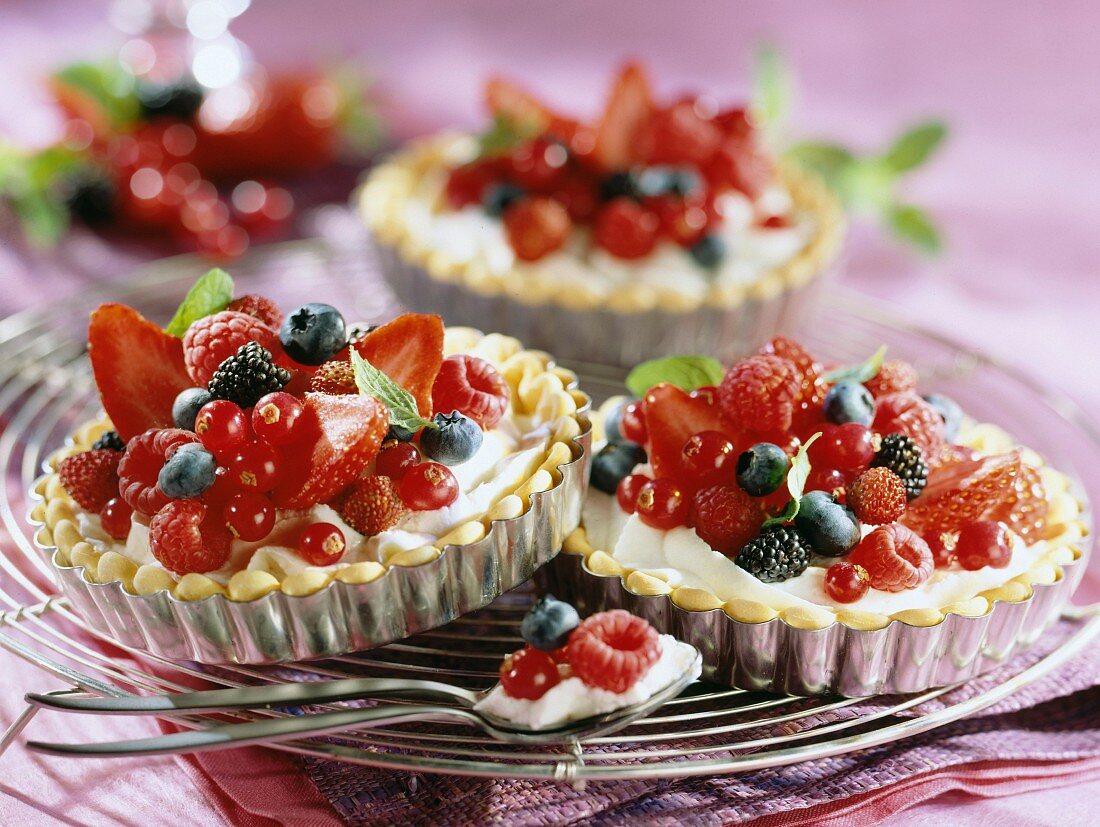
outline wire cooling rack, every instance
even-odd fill
[[[477,689],[493,684],[501,657],[519,647],[518,624],[534,595],[527,586],[505,595],[488,608],[429,633],[363,654],[273,668],[238,666],[209,667],[163,660],[132,651],[124,658],[85,627],[52,585],[48,563],[33,549],[25,519],[26,493],[49,452],[98,407],[84,350],[85,314],[102,300],[122,301],[164,321],[204,265],[186,255],[142,267],[121,287],[105,287],[0,321],[0,461],[5,487],[0,503],[4,540],[0,586],[0,646],[56,676],[60,690],[117,695],[190,691],[200,685],[235,686],[278,681],[309,681],[352,676],[427,677]],[[1094,609],[1075,610],[1027,656],[1001,668],[978,692],[947,688],[912,696],[862,700],[776,696],[699,684],[648,718],[611,737],[540,749],[501,744],[462,724],[418,722],[326,738],[287,742],[271,748],[398,770],[484,776],[570,780],[679,777],[761,769],[863,749],[927,731],[990,706],[1062,665],[1100,635],[1100,617]],[[844,292],[833,292],[802,339],[812,348],[837,361],[860,360],[885,340],[896,355],[914,361],[937,389],[956,397],[976,418],[1003,423],[1061,468],[1076,472],[1090,491],[1100,490],[1094,469],[1100,468],[1100,432],[1071,402],[949,340],[918,330],[878,307]],[[232,265],[241,292],[261,290],[287,306],[310,300],[324,300],[353,310],[363,320],[386,318],[397,308],[373,271],[368,250],[309,241],[272,245]],[[620,372],[580,364],[583,385],[598,398],[621,389]],[[10,746],[35,714],[30,706],[0,739],[0,751]],[[293,710],[231,713],[237,719],[293,714]],[[213,717],[172,718],[187,727],[208,726]],[[1011,400],[1011,422],[1002,406]]]

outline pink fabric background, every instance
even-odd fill
[[[610,68],[625,54],[642,55],[665,92],[697,87],[734,100],[745,92],[750,47],[765,37],[777,43],[795,64],[803,86],[794,126],[799,134],[828,135],[858,146],[881,147],[902,123],[922,115],[948,118],[954,134],[942,154],[906,187],[905,198],[929,206],[948,239],[947,253],[925,262],[899,250],[861,226],[852,236],[844,282],[907,309],[913,318],[1029,369],[1094,411],[1100,406],[1100,343],[1095,318],[1100,311],[1099,161],[1100,101],[1094,86],[1100,74],[1100,9],[1086,0],[1065,0],[1056,4],[983,2],[719,2],[640,3],[621,0],[514,3],[503,0],[464,2],[262,0],[233,27],[264,61],[286,65],[318,57],[359,57],[375,72],[395,134],[400,137],[452,123],[477,123],[480,81],[489,69],[507,69],[564,106],[590,109],[603,93]],[[228,753],[195,761],[69,762],[32,757],[17,747],[5,756],[0,823],[40,823],[48,817],[80,823],[194,823],[326,820],[332,813],[288,760],[268,752]],[[1058,791],[1040,768],[1011,780],[989,767],[900,790],[825,823],[988,824],[1089,823],[1089,805],[1100,797],[1096,765],[1055,769]],[[4,0],[0,5],[0,133],[31,144],[49,140],[57,124],[35,83],[57,61],[99,50],[112,35],[99,2]],[[52,688],[47,678],[9,656],[0,656],[5,683],[0,709],[4,724],[18,713],[22,691]],[[136,737],[153,727],[132,719],[84,721],[82,739]],[[65,718],[44,716],[33,723],[36,738],[61,740],[76,734]],[[0,290],[7,260],[0,244]],[[931,799],[896,816],[898,809]]]

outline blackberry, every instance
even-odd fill
[[[191,119],[199,109],[203,101],[203,88],[190,78],[184,78],[168,84],[145,82],[138,83],[135,92],[139,102],[142,118],[147,119],[158,117],[171,117],[186,121]]]
[[[348,327],[347,334],[347,345],[355,344],[365,338],[367,334],[378,328],[378,325],[370,324],[353,324]]]
[[[107,225],[114,218],[115,212],[116,186],[106,173],[98,170],[89,169],[73,174],[60,185],[60,194],[71,214],[88,227],[95,228]]]
[[[216,399],[224,399],[234,402],[242,408],[252,407],[262,397],[269,393],[280,391],[290,381],[291,375],[287,370],[276,365],[270,352],[254,341],[241,346],[236,353],[222,362],[208,384],[208,392]]]
[[[92,450],[104,449],[119,452],[124,452],[126,448],[126,444],[121,438],[117,431],[112,430],[104,433],[93,443]]]
[[[909,436],[898,433],[891,433],[882,437],[881,446],[871,462],[871,467],[884,467],[894,472],[904,482],[907,499],[912,500],[921,494],[927,483],[928,468],[921,449]]]
[[[634,200],[638,200],[642,197],[642,193],[637,176],[629,171],[620,171],[612,173],[600,183],[600,198],[604,201],[610,201],[620,197],[624,197]]]
[[[764,528],[757,537],[743,546],[736,559],[736,564],[761,581],[767,583],[784,581],[802,574],[808,566],[814,551],[808,540],[793,527],[776,525]]]

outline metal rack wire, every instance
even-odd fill
[[[51,585],[49,564],[34,551],[24,517],[27,490],[48,453],[98,407],[83,348],[83,317],[101,299],[124,301],[165,319],[203,265],[187,256],[144,267],[122,288],[102,288],[49,308],[0,320],[0,460],[5,489],[0,501],[0,523],[8,535],[0,563],[0,646],[57,676],[62,691],[78,690],[110,695],[189,691],[197,681],[222,686],[356,676],[431,677],[478,689],[492,684],[501,657],[519,646],[518,624],[532,597],[526,588],[505,595],[489,608],[432,632],[374,651],[323,661],[272,668],[240,666],[207,667],[166,661],[131,651],[135,659],[119,659],[89,632]],[[321,739],[286,742],[276,749],[405,771],[568,780],[673,777],[760,769],[872,747],[932,729],[995,703],[1066,662],[1100,635],[1100,614],[1083,609],[1053,632],[1058,642],[1020,668],[1005,668],[1003,678],[982,695],[941,688],[918,696],[862,700],[773,696],[700,684],[647,719],[616,735],[558,748],[520,748],[493,741],[460,724],[420,722]],[[954,384],[984,398],[1000,383],[1030,395],[1033,416],[1043,416],[1052,460],[1067,467],[1100,468],[1100,433],[1066,399],[1054,398],[1028,380],[952,343],[883,317],[881,309],[836,293],[821,311],[826,334],[808,341],[841,361],[861,358],[887,336],[950,391]],[[318,242],[294,242],[261,250],[232,268],[242,290],[260,289],[287,304],[323,297],[372,320],[393,312],[392,298],[371,271],[369,252],[352,246],[338,248]],[[589,366],[579,366],[587,388],[595,394],[615,392],[622,376]],[[34,714],[29,707],[0,740],[0,752],[12,743]],[[172,718],[190,728],[210,725],[213,717]],[[293,712],[233,713],[235,719]]]

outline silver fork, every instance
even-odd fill
[[[242,709],[264,709],[380,697],[407,697],[442,696],[457,702],[459,706],[427,705],[402,706],[392,705],[315,713],[216,726],[148,738],[94,744],[65,744],[28,741],[28,748],[42,753],[75,757],[112,757],[197,752],[246,746],[417,721],[457,720],[471,724],[500,741],[524,744],[569,743],[614,732],[643,717],[674,698],[699,677],[702,659],[697,652],[691,667],[670,684],[642,702],[599,715],[544,729],[533,729],[473,708],[490,690],[475,692],[432,681],[368,678],[207,691],[174,695],[123,697],[85,697],[27,694],[28,703],[59,711],[104,714],[154,715],[197,714]]]

